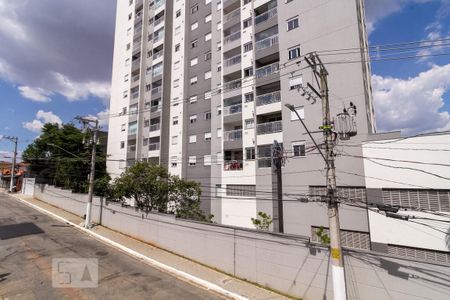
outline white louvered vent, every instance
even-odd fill
[[[424,260],[432,262],[442,263],[446,264],[450,264],[450,253],[418,248],[407,247],[394,245],[388,245],[388,254],[404,257],[408,257],[410,258]]]
[[[351,248],[356,249],[370,250],[370,238],[368,233],[362,232],[343,230],[341,230],[341,242],[343,247]],[[311,241],[315,243],[321,243],[320,239],[316,233],[321,227],[311,226]],[[329,230],[325,227],[323,233],[329,235]]]
[[[435,211],[450,212],[450,191],[442,190],[401,190],[387,189],[383,191],[383,203],[388,205],[405,207],[406,208]]]

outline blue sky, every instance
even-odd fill
[[[0,106],[2,111],[0,121],[0,135],[18,136],[21,141],[19,147],[22,151],[27,144],[39,135],[40,128],[44,122],[71,122],[76,115],[107,115],[107,105],[110,86],[115,10],[115,0],[42,0],[36,1],[14,0],[0,0]],[[372,62],[373,83],[377,124],[379,131],[401,130],[406,134],[440,130],[450,130],[450,55],[417,60]],[[366,0],[367,24],[370,32],[369,39],[371,45],[376,45],[450,37],[450,6],[447,0]],[[11,149],[11,143],[3,139],[0,143],[0,160],[7,158]],[[431,48],[431,52],[422,54],[436,54],[450,52],[449,46]]]

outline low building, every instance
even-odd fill
[[[376,135],[379,139],[363,143],[363,151],[369,222],[371,245],[372,250],[432,261],[450,263],[450,132],[426,134],[407,138],[393,138],[384,139],[383,135]]]

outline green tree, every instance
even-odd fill
[[[251,218],[251,220],[256,229],[261,230],[269,230],[270,226],[271,225],[273,221],[270,215],[260,211],[257,215],[257,218]]]
[[[112,200],[124,201],[127,199],[133,199],[137,208],[149,212],[153,210],[164,213],[172,213],[181,218],[191,219],[201,221],[210,221],[212,216],[206,217],[200,209],[200,200],[201,190],[198,183],[181,179],[177,176],[171,176],[164,167],[146,162],[138,162],[128,169],[119,177],[115,179],[111,187],[111,196]]]
[[[87,192],[88,182],[88,175],[90,171],[90,166],[91,148],[85,145],[82,140],[86,140],[86,135],[72,124],[61,125],[48,123],[44,125],[41,134],[34,142],[27,146],[23,154],[23,158],[25,162],[30,163],[30,174],[35,177],[38,183],[43,183],[52,184],[59,187],[71,189],[75,192]],[[106,160],[100,144],[98,148],[95,178],[99,179],[106,176]]]

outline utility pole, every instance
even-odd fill
[[[11,175],[9,192],[12,193],[14,189],[15,185],[14,184],[14,180],[15,168],[17,156],[18,141],[18,137],[4,136],[1,137],[9,140],[14,143],[14,149],[12,162],[11,169]]]
[[[83,125],[83,132],[92,131],[93,133],[92,144],[91,165],[89,179],[89,183],[88,200],[86,209],[85,228],[92,228],[91,221],[92,202],[94,190],[95,165],[96,161],[96,150],[98,135],[99,127],[98,120],[85,117],[76,117],[75,119],[79,120]],[[90,128],[90,123],[94,123],[94,127]]]
[[[321,87],[319,92],[309,83],[307,83],[307,88],[301,87],[302,95],[306,95],[307,100],[313,99],[314,104],[318,97],[322,102],[322,125],[320,128],[323,132],[325,144],[325,155],[320,149],[309,131],[293,105],[287,103],[285,106],[295,113],[312,140],[317,149],[326,163],[326,169],[327,211],[329,222],[330,246],[330,252],[332,267],[332,276],[334,296],[334,300],[343,300],[347,299],[344,266],[342,253],[338,204],[336,197],[336,180],[334,155],[334,140],[333,123],[331,119],[329,99],[328,78],[328,72],[319,57],[316,53],[311,53],[305,56],[305,60],[313,71],[317,84]]]
[[[277,180],[277,197],[278,219],[278,232],[283,233],[284,231],[283,203],[282,180],[282,170],[283,162],[284,158],[283,151],[280,144],[276,141],[274,141],[272,149],[272,163],[275,169]]]

